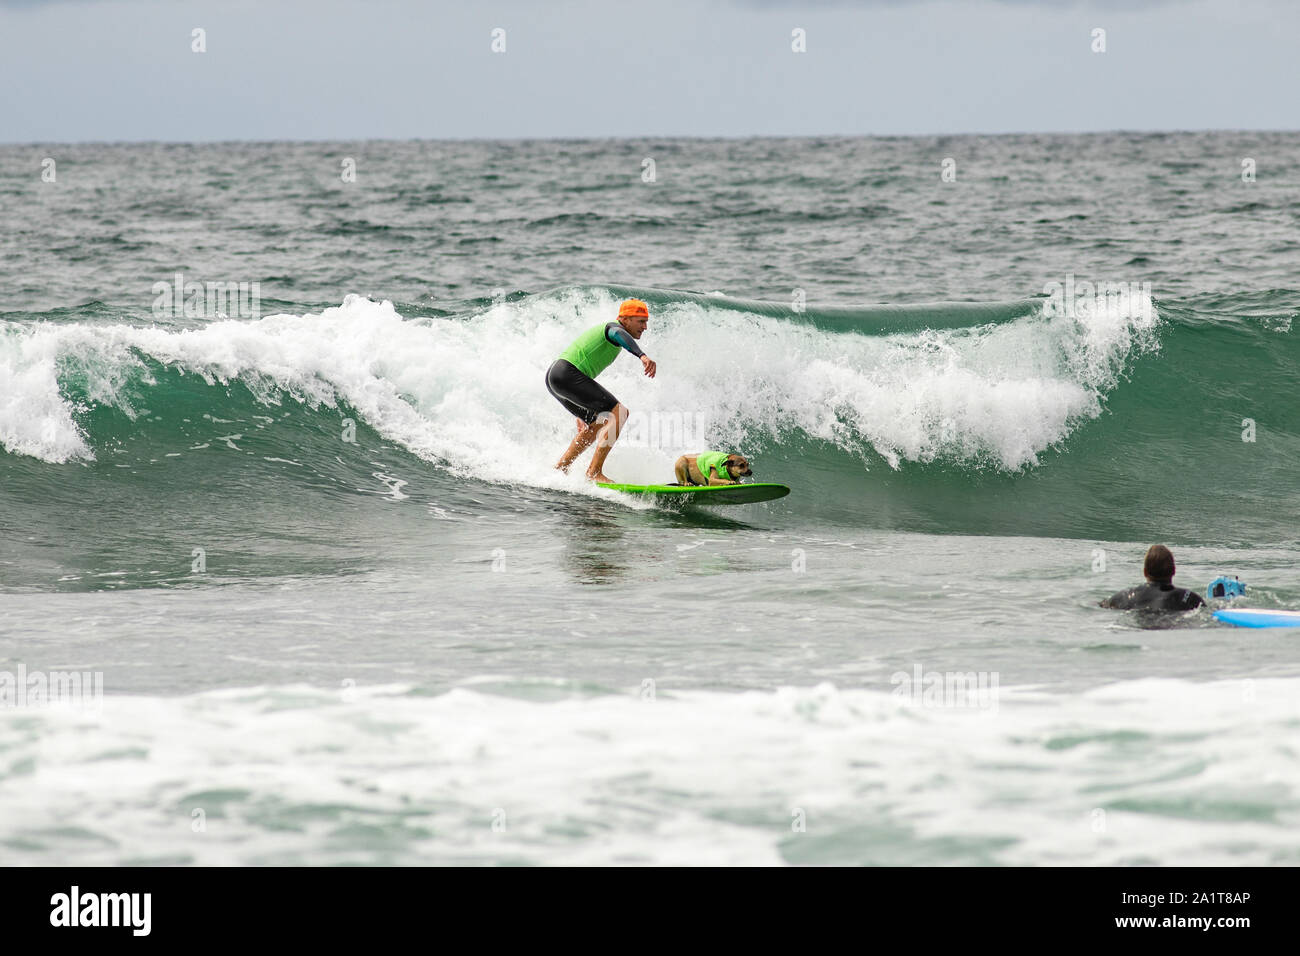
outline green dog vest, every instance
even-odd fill
[[[709,469],[712,468],[716,471],[719,478],[732,480],[725,466],[727,454],[714,451],[707,451],[697,456],[697,467],[706,481],[709,477]]]

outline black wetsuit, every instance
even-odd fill
[[[1156,583],[1149,581],[1143,585],[1131,588],[1118,592],[1102,602],[1102,607],[1126,610],[1187,611],[1202,606],[1204,602],[1200,595],[1187,589],[1175,588],[1171,582]]]
[[[588,424],[594,423],[600,414],[613,411],[619,400],[614,395],[567,360],[560,359],[554,362],[548,370],[545,380],[546,388],[568,411]]]

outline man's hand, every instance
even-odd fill
[[[642,354],[641,359],[646,377],[654,378],[656,373],[656,363],[647,356],[647,355]]]

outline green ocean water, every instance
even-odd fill
[[[1297,346],[1300,143],[1294,134],[1229,133],[794,140],[39,146],[0,148],[0,263],[0,670],[102,672],[101,709],[0,711],[0,852],[7,862],[614,862],[1295,863],[1295,632],[1234,630],[1199,612],[1160,625],[1096,607],[1112,591],[1137,582],[1146,545],[1168,543],[1187,587],[1236,573],[1252,606],[1299,609]],[[643,347],[660,365],[653,382],[621,359],[601,379],[634,413],[606,471],[618,482],[669,481],[674,458],[710,447],[744,452],[759,479],[795,489],[780,502],[713,511],[651,507],[552,470],[574,426],[542,386],[545,368],[571,338],[634,294],[652,305]],[[257,315],[158,306],[177,273],[189,281],[259,284]],[[900,693],[899,675],[996,675],[998,694],[973,701]],[[1094,312],[1054,313],[1048,290],[1067,283],[1121,284],[1139,291]],[[186,822],[196,806],[227,820],[219,838],[196,843]],[[58,156],[58,181],[41,182],[40,159]],[[796,837],[793,807],[821,823]],[[642,156],[657,156],[658,181],[641,180]],[[1241,180],[1241,156],[1258,159],[1257,181]],[[337,175],[345,156],[358,158],[356,183]],[[957,156],[957,182],[940,179],[945,156]]]

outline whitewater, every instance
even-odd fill
[[[259,404],[353,409],[375,432],[459,476],[557,487],[544,465],[567,427],[538,392],[547,365],[575,335],[617,310],[617,301],[605,290],[577,289],[496,306],[462,318],[406,321],[389,300],[377,303],[355,295],[318,314],[271,316],[253,321],[218,320],[197,328],[5,323],[0,377],[8,396],[0,431],[5,450],[53,463],[94,459],[94,451],[61,390],[59,377],[76,375],[83,400],[136,419],[157,383],[149,363],[199,376],[207,385],[240,385]],[[896,470],[902,460],[930,462],[940,458],[1013,470],[1032,464],[1081,420],[1095,417],[1132,351],[1155,347],[1155,309],[1148,300],[1116,315],[1047,317],[1043,310],[1000,326],[889,335],[831,333],[762,315],[671,300],[658,311],[648,343],[673,374],[658,390],[639,381],[635,368],[617,366],[607,378],[635,411],[623,449],[638,444],[639,420],[692,414],[700,435],[735,448],[797,436],[858,454],[873,450]],[[684,447],[659,449],[660,455],[618,455],[630,482],[666,470]]]

